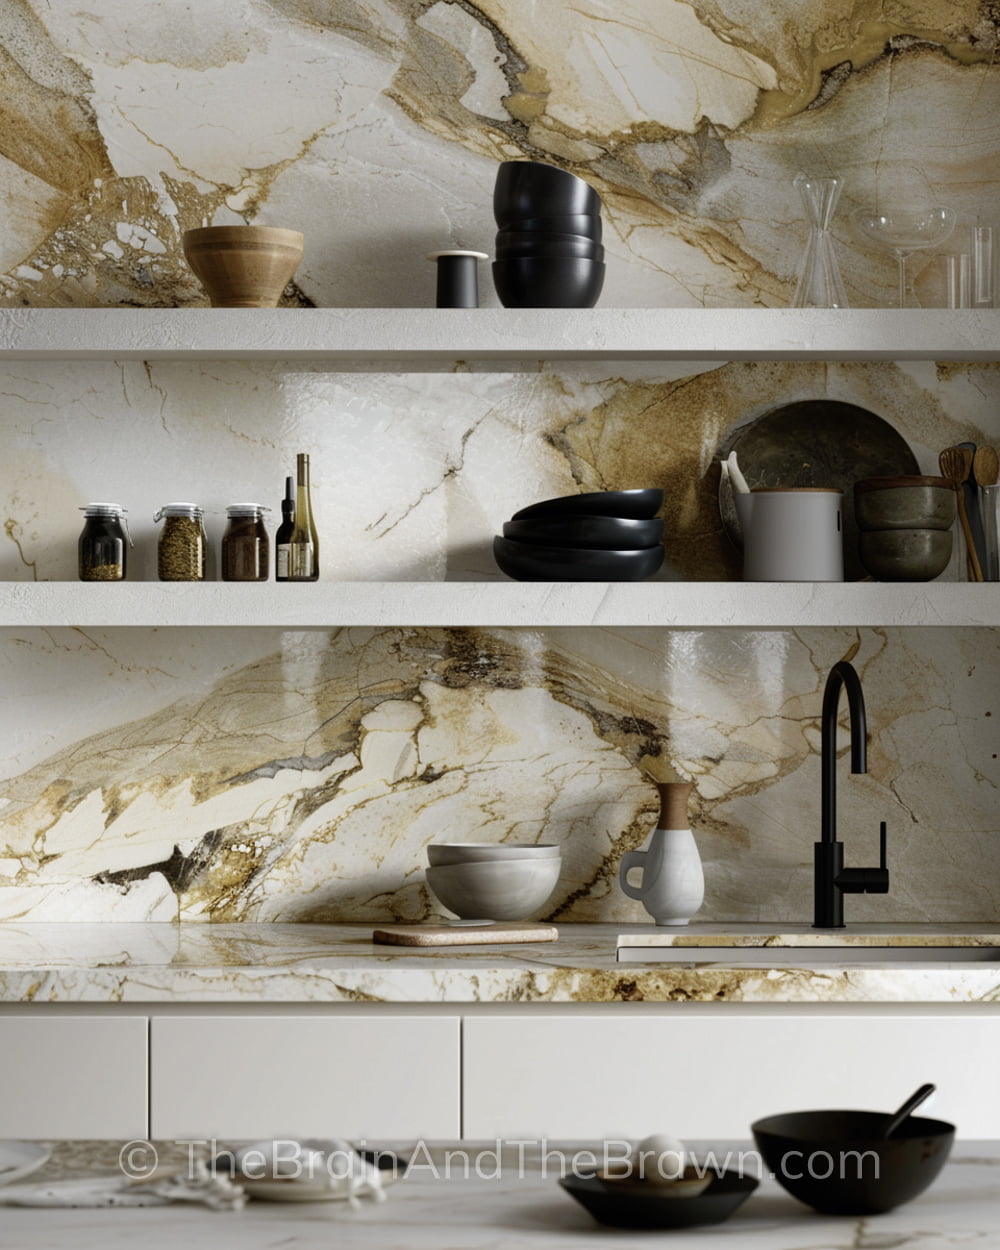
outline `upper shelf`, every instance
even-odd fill
[[[350,362],[603,359],[746,360],[992,360],[1000,358],[1000,310],[598,309],[593,310],[419,309],[138,309],[128,308],[44,309],[0,308],[0,358],[283,359]]]
[[[834,626],[1000,626],[1000,584],[934,583],[744,583],[738,582],[538,583],[498,582],[335,582],[308,585],[138,582],[125,584],[58,582],[0,584],[0,627],[239,626],[328,629],[340,626],[533,627],[577,626],[698,628],[716,626],[751,628]]]

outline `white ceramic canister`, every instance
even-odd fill
[[[830,488],[757,489],[748,494],[734,494],[733,498],[743,531],[744,547],[743,577],[747,581],[844,581],[843,554],[842,491]]]
[[[640,900],[657,925],[685,925],[701,906],[704,896],[704,878],[700,856],[688,821],[687,806],[692,787],[690,783],[656,783],[661,799],[661,810],[656,829],[652,833],[646,850],[627,852],[622,858],[619,875],[620,887],[628,897]],[[642,868],[641,886],[632,886],[628,880],[629,871]]]

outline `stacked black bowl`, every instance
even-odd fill
[[[494,212],[498,227],[493,275],[497,293],[505,308],[590,308],[596,304],[603,286],[605,271],[599,196],[589,184],[567,171],[536,161],[513,161],[500,164],[494,191]]]
[[[588,493],[551,499],[522,509],[503,525],[503,535],[494,539],[494,557],[499,568],[512,579],[527,581],[636,581],[656,573],[663,563],[663,521],[655,515],[663,502],[663,490],[649,489]]]

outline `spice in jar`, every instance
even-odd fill
[[[254,502],[227,506],[228,525],[222,540],[222,581],[267,581],[269,573],[269,540],[262,515],[270,509]]]
[[[158,542],[158,577],[164,581],[196,581],[205,579],[206,537],[202,519],[204,513],[197,505],[189,503],[172,503],[163,506],[154,516],[154,522],[165,521]]]
[[[80,581],[113,581],[125,579],[127,546],[132,544],[124,517],[127,510],[117,503],[93,502],[81,509],[85,514],[84,524],[78,545],[78,571]]]

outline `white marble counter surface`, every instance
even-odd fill
[[[390,1002],[399,1003],[685,1001],[756,1002],[1000,1002],[1000,963],[925,963],[913,948],[876,964],[852,966],[849,945],[1000,945],[1000,935],[975,926],[852,926],[843,932],[819,935],[804,925],[694,925],[666,936],[652,926],[564,925],[555,943],[419,949],[373,945],[370,925],[53,923],[33,924],[0,924],[0,1003],[201,1002],[205,1003]],[[627,932],[634,941],[647,933],[680,943],[738,946],[725,962],[685,962],[674,966],[616,962],[617,936]],[[740,967],[738,945],[786,946],[818,941],[845,945],[844,961],[815,968]]]
[[[599,1225],[558,1186],[555,1169],[543,1178],[526,1149],[524,1169],[504,1158],[500,1178],[463,1177],[457,1167],[447,1176],[441,1152],[427,1156],[433,1164],[398,1181],[382,1205],[365,1204],[355,1212],[341,1202],[298,1204],[249,1203],[241,1212],[221,1213],[181,1207],[94,1211],[0,1208],[0,1249],[8,1250],[104,1250],[141,1245],[147,1250],[198,1250],[262,1250],[273,1247],[323,1250],[333,1246],[396,1250],[576,1250],[669,1243],[711,1250],[735,1247],[745,1250],[939,1250],[968,1243],[980,1250],[1000,1249],[1000,1144],[960,1145],[928,1193],[892,1212],[866,1218],[821,1216],[800,1204],[768,1177],[728,1222],[669,1235],[609,1229]],[[117,1143],[63,1143],[39,1178],[114,1171]]]

